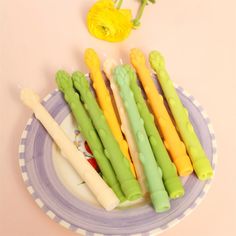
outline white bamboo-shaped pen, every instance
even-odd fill
[[[40,121],[50,135],[58,146],[65,157],[80,176],[86,183],[89,188],[96,198],[99,203],[108,211],[113,209],[119,204],[119,200],[111,189],[94,169],[90,165],[86,160],[83,155],[70,140],[65,133],[44,107],[41,105],[39,96],[35,92],[30,89],[21,89],[21,99],[25,105],[32,109],[34,113],[36,118]]]

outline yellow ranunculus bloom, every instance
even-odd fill
[[[105,40],[111,42],[118,42],[123,40],[128,37],[133,27],[131,10],[125,9],[119,9],[115,8],[114,2],[111,0],[100,0],[95,3],[89,11],[87,17],[87,24],[89,32],[94,36],[100,39]]]

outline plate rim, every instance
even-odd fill
[[[43,200],[38,197],[35,197],[34,194],[36,192],[32,185],[28,182],[29,178],[27,172],[24,168],[25,164],[26,164],[24,159],[19,157],[24,153],[25,149],[25,144],[21,141],[26,139],[28,134],[26,128],[30,125],[33,120],[32,116],[27,122],[25,127],[22,133],[19,146],[18,153],[19,159],[18,157],[19,164],[21,171],[21,175],[24,182],[28,191],[33,198],[35,202],[44,212],[47,216],[62,226],[75,232],[82,235],[87,235],[87,234],[96,236],[105,234],[93,233],[81,228],[77,227],[72,229],[70,223],[65,221],[64,219],[57,215],[52,210],[44,209],[44,204]],[[211,122],[206,112],[201,105],[188,91],[184,89],[180,86],[174,83],[175,88],[178,90],[191,101],[201,114],[203,118],[206,122],[209,132],[211,136],[211,143],[213,152],[212,153],[212,164],[214,172],[214,176],[215,176],[216,169],[218,156],[217,158],[217,147],[215,133]],[[214,177],[206,183],[202,191],[202,195],[195,200],[192,204],[194,204],[194,207],[186,209],[180,217],[169,222],[165,228],[160,228],[154,229],[146,233],[150,235],[157,235],[173,227],[181,221],[187,216],[194,211],[194,210],[202,201],[204,199],[212,184]],[[42,104],[45,104],[53,95],[59,91],[57,88],[50,93],[45,96],[42,101]],[[134,234],[137,235],[145,235],[145,233]]]

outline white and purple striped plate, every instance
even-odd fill
[[[132,203],[127,203],[122,205],[117,209],[111,212],[107,212],[99,206],[94,198],[86,186],[62,156],[50,137],[47,132],[36,118],[33,115],[29,120],[22,135],[19,148],[19,162],[23,178],[28,190],[38,205],[49,217],[63,226],[82,235],[149,235],[156,235],[173,226],[179,222],[193,210],[201,201],[207,192],[209,188],[211,181],[207,181],[203,182],[197,179],[194,174],[186,178],[182,179],[186,193],[184,197],[171,201],[171,208],[168,212],[156,214],[148,200],[142,200]],[[188,93],[180,87],[176,86],[179,95],[184,105],[189,110],[189,115],[195,130],[210,160],[214,171],[217,159],[216,152],[216,144],[214,132],[211,124],[205,112],[197,101]],[[86,150],[83,139],[76,130],[76,126],[62,95],[57,89],[43,99],[43,104],[49,112],[70,137],[72,141],[77,143],[80,149],[89,159],[90,155]]]

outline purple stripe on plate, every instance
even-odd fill
[[[79,228],[78,227],[72,224],[71,224],[69,228],[71,229],[69,230],[75,231]]]
[[[61,220],[61,218],[56,215],[55,216],[53,219],[55,222],[59,223]]]
[[[145,233],[141,233],[141,236],[147,236],[151,235],[147,232]]]
[[[210,119],[207,117],[205,120],[206,123],[209,124],[210,124]]]
[[[26,141],[26,139],[22,139],[21,141],[21,145],[25,145]]]
[[[94,234],[94,233],[87,231],[85,235],[88,236],[93,236]]]
[[[213,140],[217,139],[216,138],[214,133],[211,133],[211,139]]]
[[[34,199],[37,199],[38,198],[38,194],[35,192],[33,192],[32,195]]]
[[[180,93],[183,93],[184,89],[180,86],[177,87],[179,88],[177,88]]]
[[[21,172],[27,172],[26,166],[21,166]]]
[[[25,154],[23,153],[19,153],[19,159],[24,159]]]
[[[191,95],[190,94],[189,98],[192,102],[193,101],[195,100],[193,96]]]

